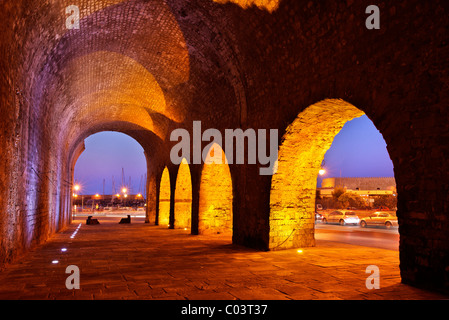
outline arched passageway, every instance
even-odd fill
[[[232,207],[232,184],[230,170],[224,153],[221,147],[216,143],[211,146],[205,159],[201,175],[199,198],[199,219],[198,230],[200,234],[231,234],[233,222]]]
[[[273,250],[285,248],[292,248],[314,246],[315,201],[317,177],[325,154],[330,147],[334,138],[343,127],[346,122],[360,116],[365,113],[352,105],[342,100],[332,99],[327,99],[310,106],[303,111],[299,115],[287,129],[279,149],[277,170],[272,179],[270,197],[270,215],[269,248]]]
[[[263,250],[313,245],[313,199],[320,162],[333,137],[346,121],[366,112],[385,138],[393,162],[398,189],[398,215],[401,233],[400,245],[401,273],[404,283],[449,291],[448,147],[449,127],[446,113],[449,97],[447,55],[448,8],[444,0],[431,1],[405,0],[400,6],[387,2],[381,4],[382,22],[380,31],[365,28],[367,3],[363,1],[330,2],[285,0],[281,1],[250,0],[178,1],[137,0],[87,1],[80,3],[79,29],[67,27],[66,1],[19,0],[1,2],[0,21],[2,25],[0,63],[0,104],[3,118],[0,124],[0,177],[0,266],[13,260],[70,224],[73,165],[82,150],[82,141],[94,132],[112,130],[128,133],[142,143],[148,160],[149,223],[157,223],[157,202],[161,169],[169,164],[170,132],[179,127],[190,129],[194,120],[221,131],[231,128],[270,128],[282,130],[291,122],[280,148],[278,170],[275,176],[261,178],[252,165],[232,166],[232,192],[221,193],[220,198],[232,199],[231,218],[222,219],[232,223],[234,242]],[[231,180],[215,181],[207,174],[211,169],[205,164],[203,174],[191,165],[193,226],[196,232],[200,212],[200,229],[207,230],[219,223],[204,217],[220,217],[216,209],[221,205],[210,186]],[[327,100],[311,105],[327,97],[340,97],[345,100]],[[170,190],[174,192],[176,179],[172,173]],[[171,193],[170,209],[173,213],[174,198]],[[304,112],[292,123],[300,110]]]
[[[118,132],[103,131],[98,133],[93,134],[84,140],[84,152],[78,157],[75,167],[75,180],[83,185],[79,193],[93,195],[97,194],[113,196],[125,194],[144,197],[146,181],[143,181],[143,176],[146,175],[147,164],[142,146],[134,139],[128,135]],[[125,187],[127,192],[122,192]]]
[[[192,198],[192,191],[191,176],[189,166],[186,160],[183,159],[179,167],[176,182],[174,212],[174,228],[180,228],[189,229],[191,228]]]

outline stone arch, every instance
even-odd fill
[[[233,194],[232,193],[232,179],[225,153],[216,142],[210,148],[205,159],[201,175],[199,197],[199,211],[198,232],[201,234],[213,234],[222,233],[227,234],[232,233],[233,218],[232,209]]]
[[[159,202],[158,225],[163,226],[169,226],[170,222],[170,201],[171,197],[170,178],[170,174],[167,166],[163,171],[160,183],[159,194]]]
[[[289,125],[283,137],[279,150],[276,173],[272,177],[270,196],[269,239],[269,246],[271,250],[311,246],[315,246],[314,233],[314,212],[317,176],[326,152],[330,147],[334,138],[343,127],[346,122],[365,114],[353,105],[342,100],[334,99],[326,99],[308,107]]]
[[[184,158],[181,163],[179,167],[176,182],[175,194],[174,199],[174,228],[191,228],[192,199],[192,190],[191,175],[189,165],[186,159]]]
[[[66,166],[64,170],[66,180],[71,183],[64,184],[64,195],[61,195],[61,201],[71,203],[71,197],[72,193],[71,186],[74,180],[74,169],[77,160],[84,150],[84,142],[86,138],[97,133],[106,131],[117,132],[127,135],[136,141],[142,146],[147,165],[146,197],[147,202],[146,213],[147,222],[156,224],[156,209],[157,195],[156,186],[157,176],[153,174],[154,168],[155,156],[162,153],[160,149],[160,138],[152,132],[142,127],[130,122],[122,121],[115,121],[103,120],[103,122],[97,122],[88,128],[84,128],[78,133],[71,136],[64,149],[64,153],[66,156]],[[71,221],[71,210],[66,210],[61,212],[62,218]],[[70,204],[68,208],[73,208]]]

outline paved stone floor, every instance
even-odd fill
[[[59,299],[156,299],[171,300],[175,299],[202,300],[304,300],[343,299],[347,300],[378,299],[398,300],[415,299],[447,299],[448,297],[414,288],[400,283],[398,251],[363,247],[319,240],[316,247],[303,249],[302,253],[292,250],[261,252],[238,246],[232,245],[230,237],[216,236],[194,236],[183,230],[170,230],[164,227],[151,226],[136,217],[130,225],[118,224],[117,218],[104,218],[99,225],[85,225],[85,220],[76,220],[65,230],[55,235],[46,243],[36,248],[14,264],[8,265],[0,274],[0,299]],[[68,265],[77,265],[80,270],[80,290],[68,290],[64,284],[68,276],[65,272]],[[368,290],[364,284],[368,275],[365,271],[368,265],[377,265],[380,270],[380,289]],[[71,237],[81,223],[79,230]],[[53,265],[52,260],[59,260]]]

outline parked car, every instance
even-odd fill
[[[385,227],[388,229],[392,227],[396,227],[398,226],[398,222],[397,217],[387,212],[383,212],[377,211],[379,212],[375,212],[369,216],[364,218],[360,221],[360,226],[362,227],[373,226],[378,226]]]
[[[322,221],[323,215],[317,212],[315,212],[315,222]]]
[[[335,224],[346,225],[350,224],[357,225],[360,223],[360,220],[354,211],[338,210],[330,213],[325,217],[322,218],[322,222],[325,223],[330,223]]]

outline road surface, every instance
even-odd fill
[[[345,226],[317,223],[315,226],[315,240],[325,240],[363,246],[380,248],[398,251],[399,249],[399,237],[398,228],[387,229],[379,227],[372,227],[362,228],[359,226]]]
[[[398,251],[399,247],[399,237],[398,228],[387,229],[379,227],[372,227],[362,228],[359,226],[344,226],[329,224],[323,224],[320,222],[315,223],[315,240],[325,240],[363,246],[380,248]],[[86,219],[90,214],[101,222],[114,221],[118,218],[125,217],[130,214],[133,222],[145,223],[145,212],[128,211],[126,212],[106,212],[84,213],[77,213],[75,218],[82,219]]]

